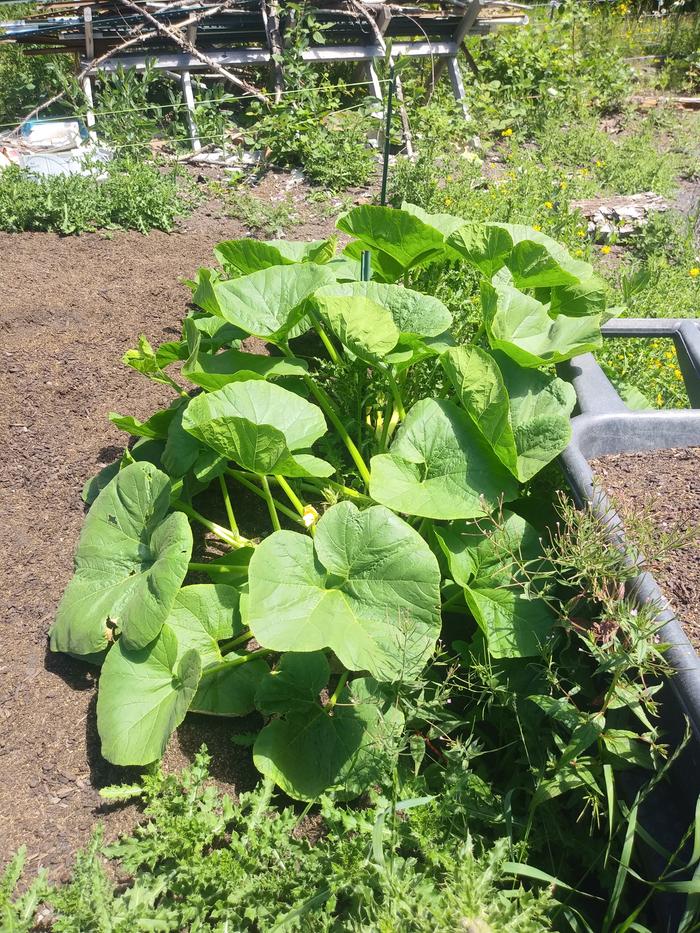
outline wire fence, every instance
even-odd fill
[[[146,113],[150,111],[182,111],[186,109],[184,101],[169,103],[149,103],[139,107],[133,107],[104,110],[96,106],[92,106],[97,118],[108,116],[142,113]],[[374,87],[375,82],[362,81],[356,82],[320,85],[311,85],[301,88],[286,89],[281,92],[284,96],[297,95],[318,91],[320,92],[331,91],[335,93],[341,93],[347,89],[362,87]],[[57,120],[84,120],[85,111],[76,113],[64,113],[32,120],[31,124],[51,123]],[[212,99],[195,101],[195,107],[221,107],[222,100]],[[258,98],[252,94],[231,95],[230,99],[222,103],[237,103]],[[0,123],[0,129],[14,129],[17,125],[17,121]],[[380,86],[389,85],[390,78],[377,80]],[[328,116],[342,110],[326,112],[322,117]],[[363,100],[357,107],[367,106],[367,101]]]

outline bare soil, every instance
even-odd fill
[[[700,448],[687,448],[600,457],[591,463],[600,484],[619,508],[623,519],[626,514],[639,515],[646,510],[659,532],[679,531],[685,534],[694,529],[700,533]],[[692,542],[672,552],[664,560],[650,564],[650,570],[676,613],[696,651],[700,651],[700,535],[696,533]]]
[[[239,222],[222,218],[219,204],[205,204],[173,234],[118,232],[110,238],[94,235],[65,238],[50,234],[0,235],[0,441],[0,542],[5,570],[0,602],[0,862],[25,843],[31,868],[46,866],[55,880],[67,876],[76,850],[86,842],[97,817],[104,819],[108,839],[131,827],[139,815],[135,807],[108,807],[101,802],[97,788],[132,777],[101,759],[95,724],[96,669],[70,658],[47,653],[47,633],[63,590],[72,573],[72,557],[84,516],[81,489],[86,479],[121,453],[127,438],[106,419],[110,410],[143,418],[172,396],[167,387],[158,387],[119,362],[142,332],[154,344],[177,337],[190,292],[178,280],[213,262],[212,247],[222,240],[247,233]],[[189,717],[172,740],[164,762],[169,769],[184,766],[205,741],[214,755],[214,777],[231,792],[252,786],[255,778],[249,753],[232,745],[230,724],[203,717]],[[294,232],[302,238],[329,234],[334,227],[330,217],[319,217],[316,208]]]

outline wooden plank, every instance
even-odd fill
[[[99,71],[115,72],[119,66],[144,70],[149,60],[157,70],[197,70],[208,67],[198,59],[185,53],[165,53],[157,56],[129,54],[119,56],[100,64]],[[358,61],[369,61],[384,57],[383,51],[376,45],[364,46],[329,46],[307,49],[300,56],[307,62]],[[269,50],[257,48],[206,51],[208,57],[219,65],[228,66],[262,65],[270,62]],[[457,47],[451,42],[436,42],[394,43],[391,50],[395,57],[450,57],[456,55]]]

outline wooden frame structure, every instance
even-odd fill
[[[150,42],[139,42],[137,25],[123,51],[116,42],[120,37],[114,14],[108,11],[109,0],[76,0],[79,17],[65,18],[65,32],[61,34],[61,20],[46,20],[42,31],[40,16],[31,39],[24,31],[18,41],[37,41],[37,36],[55,51],[57,41],[77,56],[82,87],[87,103],[87,124],[91,137],[95,138],[93,78],[101,72],[112,73],[121,67],[143,71],[148,67],[163,71],[179,81],[186,109],[187,124],[193,150],[202,149],[196,122],[192,72],[212,72],[264,100],[263,95],[232,73],[230,69],[267,65],[275,70],[275,99],[280,100],[281,88],[279,59],[282,37],[275,0],[235,0],[208,0],[217,4],[216,8],[200,6],[206,12],[168,26],[167,15],[176,16],[189,12],[181,1],[163,6],[141,0],[116,0],[117,8],[127,6],[131,23],[141,17],[150,30]],[[405,57],[435,60],[428,97],[446,70],[455,96],[466,116],[464,79],[457,58],[468,33],[483,34],[503,26],[527,26],[527,6],[508,0],[440,0],[442,8],[401,5],[390,0],[317,0],[329,3],[331,10],[318,5],[316,14],[330,22],[329,44],[310,47],[300,52],[301,59],[310,63],[357,63],[367,76],[374,97],[384,98],[376,66],[389,52],[392,60]],[[237,23],[241,23],[240,39],[253,38],[256,44],[238,44]],[[400,108],[404,99],[398,74],[395,87]],[[411,149],[407,121],[403,112],[405,137]],[[218,20],[208,19],[205,26],[204,18],[216,13]],[[336,44],[339,37],[345,44]]]

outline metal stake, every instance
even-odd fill
[[[380,204],[385,207],[386,202],[388,175],[388,164],[391,140],[391,124],[393,108],[393,97],[395,85],[395,66],[393,60],[391,60],[385,125],[384,136],[384,149]]]

